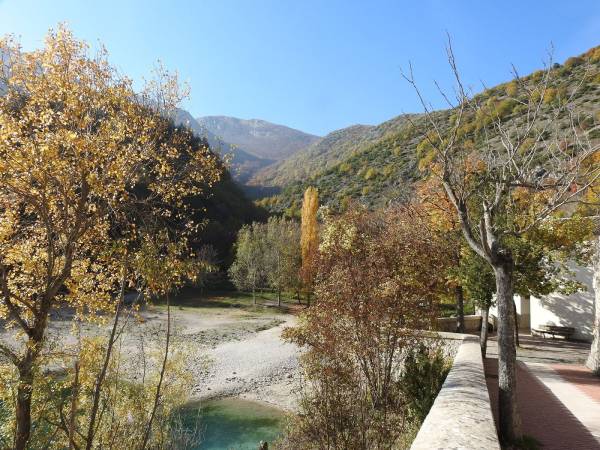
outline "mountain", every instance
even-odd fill
[[[408,115],[402,115],[376,126],[362,125],[355,125],[330,133],[299,152],[284,160],[270,165],[259,171],[250,179],[249,184],[257,186],[284,186],[292,182],[303,180],[325,169],[330,168],[348,157],[354,152],[367,145],[378,140],[391,130],[397,129],[407,122]]]
[[[423,177],[418,167],[425,141],[424,134],[428,129],[426,117],[421,114],[399,116],[376,126],[355,126],[336,131],[286,159],[275,163],[262,169],[253,176],[249,183],[258,186],[269,186],[281,189],[279,194],[261,199],[257,202],[274,213],[298,214],[303,192],[307,186],[318,187],[320,202],[335,209],[345,209],[351,198],[369,206],[382,206],[390,203],[404,201],[412,196],[415,183]],[[571,101],[577,113],[586,118],[581,126],[590,131],[589,138],[600,139],[600,46],[578,57],[569,58],[563,65],[555,64],[552,70],[552,81],[542,100],[542,112],[544,120],[552,117],[553,105],[572,95]],[[516,86],[513,81],[487,89],[476,96],[479,101],[504,120],[524,121],[527,115],[527,108],[512,96]],[[463,121],[465,139],[477,141],[486,118],[472,115]],[[442,122],[450,123],[453,118],[453,110],[441,110],[435,112]],[[541,80],[542,71],[537,71],[522,79],[526,84]],[[568,117],[561,117],[557,124],[558,128],[568,128]]]
[[[247,120],[224,116],[208,116],[196,118],[197,123],[205,130],[241,150],[262,159],[271,160],[279,160],[284,159],[315,142],[319,137],[281,125],[271,123],[263,120],[253,119]]]
[[[261,169],[275,162],[273,159],[262,158],[247,152],[232,143],[223,141],[220,137],[202,125],[187,111],[179,108],[174,122],[179,125],[183,125],[191,129],[197,136],[205,138],[212,150],[218,153],[224,158],[228,158],[233,178],[242,185],[246,183],[252,175]]]
[[[231,262],[232,254],[231,250],[236,239],[238,230],[245,224],[255,221],[265,221],[268,215],[266,211],[252,202],[233,178],[228,168],[224,167],[219,181],[213,185],[209,195],[190,198],[190,212],[198,223],[204,223],[192,244],[197,249],[204,244],[210,244],[218,251],[218,265],[222,268],[226,268]],[[190,145],[208,145],[213,152],[223,154],[232,149],[221,143],[215,136],[205,132],[187,111],[179,109],[174,120],[176,126],[186,126],[195,134],[191,138]],[[240,151],[235,154],[234,159],[239,162],[244,160],[251,161],[258,158]]]
[[[285,213],[292,216],[298,214],[304,189],[309,186],[318,187],[320,203],[338,209],[344,209],[350,199],[357,199],[366,204],[382,206],[390,202],[406,200],[411,194],[411,186],[419,177],[415,147],[420,143],[421,135],[403,115],[375,127],[369,128],[363,135],[357,127],[351,127],[330,134],[325,139],[331,138],[336,143],[331,147],[326,147],[323,142],[319,148],[323,151],[319,154],[317,148],[308,149],[281,163],[265,168],[252,179],[251,183],[259,183],[259,176],[269,176],[268,183],[272,183],[272,189],[277,186],[281,191],[276,195],[260,199],[257,203],[275,213]],[[423,117],[415,114],[411,119],[412,123],[422,123]],[[314,167],[325,167],[320,170]],[[286,183],[286,178],[292,181]]]

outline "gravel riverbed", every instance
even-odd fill
[[[283,328],[294,325],[296,318],[292,315],[279,313],[275,308],[257,312],[241,308],[187,307],[173,306],[171,310],[173,338],[173,347],[184,349],[187,357],[186,369],[192,374],[193,384],[190,400],[202,400],[225,397],[239,397],[262,402],[287,410],[294,410],[299,379],[298,357],[299,348],[280,339]],[[166,308],[153,306],[135,316],[128,316],[124,330],[118,348],[134,374],[139,367],[138,358],[141,353],[161,349],[164,344],[166,321]],[[65,348],[76,343],[78,331],[73,325],[72,315],[64,311],[52,316],[48,333],[49,347]],[[100,335],[108,336],[111,323],[100,325],[84,323],[80,328],[81,335],[91,336]],[[0,339],[17,346],[14,332],[0,327]]]

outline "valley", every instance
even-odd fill
[[[222,116],[210,116],[194,120],[188,112],[186,122],[195,133],[207,135],[210,146],[232,156],[230,170],[248,197],[268,211],[293,216],[298,214],[301,196],[308,185],[318,187],[322,203],[339,211],[344,211],[350,201],[356,201],[373,207],[404,202],[412,196],[415,183],[423,177],[419,167],[427,121],[424,114],[402,114],[378,125],[353,125],[330,133],[322,138],[259,120],[245,120]],[[587,69],[577,64],[564,66],[556,63],[554,70],[556,76],[552,83],[553,98],[548,98],[543,105],[547,116],[551,115],[558,94],[563,96],[573,91]],[[487,102],[501,108],[502,120],[513,120],[527,113],[518,104],[510,103],[511,82],[482,90],[477,96],[480,102]],[[598,84],[598,61],[572,100],[583,111],[591,112],[600,98],[600,88]],[[452,120],[452,110],[440,110],[435,113],[448,121]],[[539,72],[525,76],[523,80],[535,80]],[[478,127],[477,118],[472,118],[470,127]]]
[[[439,4],[234,2],[173,5],[88,5],[84,8],[39,5],[25,9],[11,0],[0,2],[7,34],[0,39],[0,447],[9,450],[322,450],[537,449],[597,448],[600,438],[600,296],[600,50],[593,7],[568,8],[556,1],[540,26],[538,10],[527,3],[493,10],[483,2],[460,8],[460,21]],[[561,42],[540,55],[541,41]],[[431,32],[424,33],[423,17],[431,18]],[[457,34],[438,34],[450,24]]]

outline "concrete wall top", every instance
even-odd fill
[[[491,408],[479,343],[478,339],[474,336],[454,334],[454,339],[462,335],[462,342],[454,359],[452,367],[430,411],[422,425],[412,445],[411,450],[451,449],[478,450],[500,450],[500,447]]]

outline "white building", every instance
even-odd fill
[[[526,333],[543,325],[553,325],[571,327],[576,329],[572,339],[591,341],[593,324],[594,310],[593,273],[592,268],[573,267],[576,280],[585,285],[587,290],[570,295],[566,295],[555,293],[539,298],[534,297],[528,298],[515,297],[520,330]],[[496,325],[497,312],[495,307],[490,309],[490,318]]]

